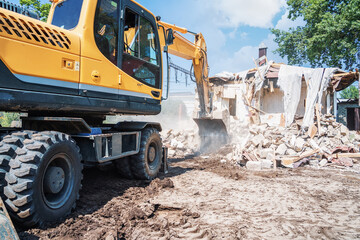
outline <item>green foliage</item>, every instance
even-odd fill
[[[275,52],[279,53],[281,57],[288,57],[289,64],[298,65],[309,63],[314,67],[319,67],[324,65],[332,67],[340,67],[350,70],[358,66],[360,59],[360,0],[286,0],[289,7],[289,19],[294,20],[302,17],[306,25],[295,28],[291,28],[287,31],[272,29],[272,31],[275,36],[275,40],[278,44],[278,48]]]
[[[50,3],[42,4],[41,4],[40,0],[20,0],[20,4],[24,6],[27,6],[32,8],[39,14],[40,18],[42,21],[46,21],[47,18],[50,10],[51,5]]]
[[[359,99],[359,89],[353,85],[351,85],[351,86],[340,92],[340,97],[343,99]]]
[[[12,113],[2,112],[4,113],[0,113],[0,125],[3,127],[10,127],[12,122],[14,121],[18,121],[20,118],[20,114],[18,113]]]

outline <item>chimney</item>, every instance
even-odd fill
[[[267,56],[267,49],[268,49],[266,45],[263,43],[261,43],[259,47],[259,59],[265,56]]]

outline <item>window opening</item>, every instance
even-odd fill
[[[119,0],[99,0],[98,3],[96,12],[95,17],[94,29],[95,39],[97,45],[102,54],[110,60],[113,64],[117,65],[118,45],[119,21]]]

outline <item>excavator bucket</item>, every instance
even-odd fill
[[[227,144],[229,139],[227,128],[225,122],[221,119],[194,119],[194,120],[198,126],[199,130],[200,140],[201,138],[200,151],[203,153],[209,153],[215,151],[221,147]]]
[[[16,231],[14,226],[10,218],[3,202],[1,198],[0,199],[0,239],[7,240],[19,240],[19,238]]]

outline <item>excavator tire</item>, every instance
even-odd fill
[[[75,206],[76,201],[79,197],[79,192],[81,187],[82,173],[82,159],[79,148],[70,136],[59,132],[47,131],[32,134],[29,139],[20,139],[21,143],[16,151],[15,157],[11,158],[9,165],[10,169],[6,175],[7,186],[3,189],[7,199],[5,203],[13,219],[24,227],[32,227],[36,225],[42,225],[46,222],[52,222],[60,219],[68,215]]]
[[[130,157],[126,157],[115,161],[117,171],[121,177],[128,179],[134,179],[134,176],[131,169],[130,162],[131,161]]]
[[[7,171],[8,173],[10,169],[10,168],[9,164],[11,159],[15,157],[16,155],[17,149],[23,147],[23,140],[28,139],[30,138],[33,132],[31,131],[25,131],[21,132],[14,132],[11,134],[4,137],[0,143],[0,197],[5,200],[4,189],[6,187],[7,183],[5,179]]]
[[[155,178],[158,174],[160,170],[162,162],[162,141],[159,133],[157,129],[153,128],[145,128],[142,132],[140,147],[140,150],[138,154],[131,157],[131,166],[132,174],[138,179],[147,180],[151,180]]]

